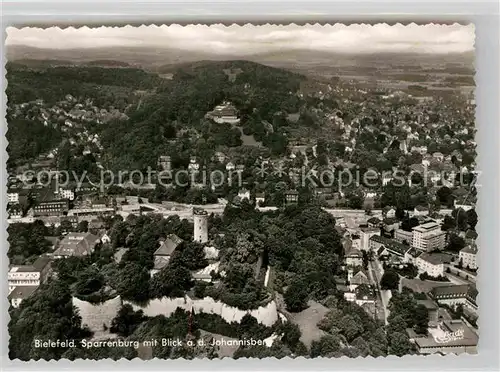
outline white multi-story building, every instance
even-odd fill
[[[360,250],[367,251],[370,249],[369,241],[372,236],[376,235],[380,235],[380,228],[373,228],[367,227],[369,228],[363,228],[359,231],[360,239]]]
[[[466,268],[473,269],[477,269],[477,263],[476,259],[477,255],[477,247],[473,245],[469,245],[461,250],[459,253],[459,258],[462,262],[462,266]]]
[[[414,226],[413,231],[412,247],[424,251],[430,251],[438,249],[443,249],[445,245],[445,239],[446,233],[442,231],[439,225],[435,221],[431,221],[415,227]]]
[[[15,287],[20,286],[38,286],[46,281],[49,273],[50,267],[50,258],[46,257],[40,257],[31,265],[14,265],[10,267],[8,274],[8,278],[9,292],[13,291]]]
[[[74,200],[75,196],[75,195],[74,191],[70,189],[66,189],[60,188],[58,193],[60,198],[63,199]]]
[[[17,191],[9,190],[7,194],[8,198],[8,203],[15,204],[19,203],[19,194]]]
[[[420,274],[426,272],[429,276],[436,277],[444,275],[444,264],[440,256],[434,255],[424,252],[417,257],[415,262]]]

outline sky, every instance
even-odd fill
[[[28,27],[19,29],[8,27],[6,45],[23,45],[40,48],[63,49],[124,46],[131,47],[143,46],[173,48],[185,50],[232,54],[246,54],[277,51],[287,49],[300,49],[346,53],[369,52],[389,52],[448,53],[474,51],[474,25],[430,25],[389,25],[385,24],[367,25],[350,25],[336,24],[327,26],[315,25],[298,26],[294,25],[279,26],[271,25],[253,26],[193,25],[106,27],[91,28],[85,27],[75,29],[71,27],[63,29],[55,27],[45,29]]]

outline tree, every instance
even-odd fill
[[[428,310],[427,309],[424,305],[421,304],[416,306],[414,313],[414,318],[415,324],[414,328],[416,333],[419,334],[426,334],[428,326],[429,318]]]
[[[142,310],[134,311],[130,304],[124,304],[120,309],[115,317],[112,321],[110,329],[110,332],[115,333],[121,336],[126,337],[132,334],[138,326],[145,318]]]
[[[340,350],[340,340],[338,335],[326,335],[321,337],[320,341],[313,341],[311,348],[311,357],[319,357],[317,356],[329,357],[333,356],[332,354]]]
[[[303,279],[299,278],[295,278],[287,289],[284,295],[284,299],[286,304],[287,309],[292,312],[299,312],[303,310],[307,307],[307,301],[309,295],[307,285]]]
[[[78,223],[77,231],[80,232],[84,232],[84,233],[88,232],[88,225],[89,227],[88,221],[84,220]]]
[[[400,280],[399,276],[396,271],[390,270],[386,270],[383,275],[380,282],[381,288],[385,290],[391,290],[398,289]]]
[[[75,286],[75,290],[78,295],[86,296],[100,290],[104,284],[104,278],[102,274],[93,266],[89,266],[80,274],[77,281]]]
[[[149,286],[150,282],[150,276],[149,272],[146,268],[135,262],[128,262],[119,271],[119,279],[117,287],[117,292],[122,298],[127,300],[138,301],[138,302],[147,300],[150,296],[150,290]]]
[[[388,353],[392,355],[401,356],[407,355],[411,349],[411,345],[408,337],[405,333],[399,332],[395,332],[388,335],[389,341]]]

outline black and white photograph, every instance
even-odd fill
[[[475,28],[473,24],[332,24],[163,25],[79,27],[8,27],[6,31],[7,161],[8,270],[9,360],[149,359],[292,358],[356,358],[440,354],[476,354],[478,342],[478,243],[476,204],[481,178],[476,165]]]

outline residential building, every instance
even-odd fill
[[[38,288],[38,286],[17,286],[11,291],[10,292],[8,296],[8,299],[11,305],[15,308],[19,307],[22,301],[27,298],[31,296]]]
[[[410,338],[411,341],[415,343],[417,350],[420,354],[429,354],[440,353],[444,354],[477,353],[478,335],[461,319],[459,320],[446,320],[439,323],[435,326],[429,327],[427,336],[421,337]]]
[[[261,203],[262,205],[265,201],[265,194],[263,193],[256,193],[255,198],[255,203],[258,207]]]
[[[477,247],[475,244],[471,244],[460,250],[459,254],[459,258],[461,262],[463,267],[475,270],[478,267],[476,259],[478,250],[477,251]]]
[[[171,157],[169,156],[159,156],[157,163],[157,166],[160,171],[167,171],[167,172],[171,170]]]
[[[345,292],[344,293],[344,297],[347,301],[354,302],[358,305],[361,306],[365,304],[374,304],[376,300],[376,296],[373,287],[370,285],[364,283],[359,285],[355,289]]]
[[[424,252],[415,259],[415,263],[420,273],[427,273],[429,276],[436,277],[444,275],[444,264],[442,256],[438,255],[431,254],[426,252]]]
[[[363,265],[363,256],[360,250],[355,248],[353,248],[346,254],[345,259],[346,265],[352,267],[359,267]]]
[[[368,227],[373,227],[378,228],[382,222],[379,218],[375,217],[371,217],[371,218],[367,220],[367,223]]]
[[[414,248],[409,248],[411,249],[407,251],[404,256],[404,262],[406,263],[410,263],[414,265],[416,264],[416,258],[422,253],[421,251]]]
[[[170,260],[171,256],[175,250],[175,249],[184,241],[175,234],[171,234],[163,241],[162,241],[160,246],[154,253],[154,267],[151,271],[151,276],[158,272],[166,266],[167,266]]]
[[[371,227],[367,227],[365,228],[361,228],[359,232],[360,238],[360,249],[364,251],[368,251],[370,249],[369,242],[369,241],[371,237],[376,235],[380,236],[380,228]]]
[[[13,189],[9,189],[7,193],[8,199],[8,203],[11,204],[15,204],[19,203],[19,193],[17,190]]]
[[[75,195],[74,190],[64,188],[60,188],[58,192],[55,193],[58,194],[59,198],[63,199],[67,199],[71,201],[75,199]]]
[[[43,216],[61,216],[66,215],[69,209],[69,201],[66,199],[55,199],[51,200],[46,200],[38,202],[33,208],[33,213],[34,217]]]
[[[446,234],[437,223],[433,221],[430,221],[418,226],[413,228],[413,233],[412,246],[420,250],[428,252],[434,250],[442,250],[445,246],[445,240]]]
[[[385,207],[382,209],[382,213],[385,218],[394,218],[396,213],[395,208],[389,207]]]
[[[238,197],[242,200],[245,199],[250,200],[250,191],[244,188],[242,189],[240,189],[238,193]]]
[[[63,258],[71,256],[75,256],[80,257],[90,255],[94,250],[99,243],[100,245],[100,238],[97,236],[90,233],[80,233],[70,232],[63,238],[59,244],[59,246],[53,254],[54,258]]]
[[[397,229],[396,231],[395,229],[394,238],[395,240],[402,243],[406,241],[409,245],[412,243],[413,239],[413,231],[408,231],[401,229]]]
[[[419,205],[415,207],[413,212],[413,216],[426,216],[429,214],[429,210],[428,207]],[[430,180],[434,182],[432,179]]]
[[[399,259],[403,260],[406,252],[410,250],[411,247],[392,239],[381,236],[374,235],[370,239],[369,245],[371,250],[379,256],[389,255],[398,257]]]
[[[12,265],[9,270],[8,275],[8,279],[9,291],[11,291],[18,286],[38,286],[41,284],[45,283],[50,274],[51,266],[51,258],[46,256],[41,256],[31,265]]]
[[[354,291],[356,287],[362,284],[370,285],[367,272],[362,268],[358,267],[359,268],[348,268],[347,273],[347,278],[349,285],[350,291]]]
[[[290,190],[285,193],[285,199],[287,204],[293,204],[298,202],[298,198],[299,194],[296,190]]]

